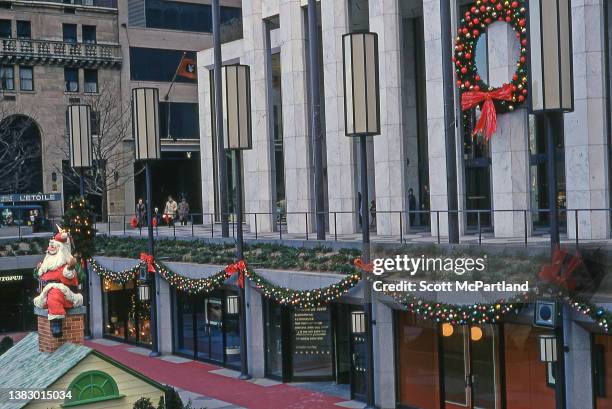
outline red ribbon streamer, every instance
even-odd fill
[[[479,134],[484,134],[487,141],[496,130],[497,122],[497,117],[495,107],[493,101],[497,100],[512,101],[512,96],[513,86],[510,84],[506,84],[496,90],[488,92],[486,91],[467,91],[462,93],[461,102],[461,107],[463,111],[474,108],[484,101],[481,111],[480,117],[473,131],[472,136]]]
[[[154,261],[153,256],[143,252],[144,253],[140,253],[140,260],[143,262],[147,263],[147,271],[150,273],[154,273],[155,269],[153,259]]]
[[[360,259],[362,258],[356,258],[353,263],[359,269],[366,272],[373,272],[374,265],[370,262],[371,263],[365,263]]]
[[[240,288],[245,288],[245,273],[247,269],[246,263],[243,259],[233,264],[228,265],[225,269],[226,274],[228,278],[232,276],[237,273],[240,273],[237,281]]]
[[[552,263],[548,265],[543,265],[538,275],[540,279],[548,283],[555,284],[570,290],[574,290],[576,286],[576,281],[572,276],[573,272],[582,264],[582,260],[578,252],[575,254],[566,265],[565,269],[563,269],[566,252],[557,247],[553,253],[552,258]]]

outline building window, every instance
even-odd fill
[[[33,67],[24,66],[20,66],[19,70],[20,74],[20,89],[23,91],[33,91],[34,87],[33,71]]]
[[[66,42],[76,43],[77,41],[77,25],[75,24],[63,24],[63,41]]]
[[[1,19],[0,22],[0,37],[5,38],[11,38],[12,36],[12,24],[11,20]]]
[[[98,111],[91,111],[91,121],[90,119],[91,125],[91,131],[92,135],[99,135],[100,133],[100,112]]]
[[[121,398],[124,396],[119,394],[119,390],[116,382],[111,376],[104,372],[96,370],[92,370],[81,373],[71,383],[68,388],[71,398],[67,399],[62,406],[67,407],[83,405],[103,401]]]
[[[124,284],[118,284],[108,280],[103,280],[104,335],[113,338],[129,342],[138,343],[146,346],[150,346],[152,341],[150,331],[150,304],[146,301],[139,301],[136,280],[131,280]]]
[[[199,124],[198,103],[189,103],[161,102],[159,110],[161,138],[184,139],[199,139]]]
[[[146,26],[151,28],[155,28],[208,33],[212,32],[212,11],[210,5],[188,3],[184,2],[155,0],[147,0],[145,4]],[[226,41],[231,41],[242,37],[241,8],[227,7],[222,6],[220,15],[222,30],[226,36]],[[235,30],[235,34],[239,36],[230,40],[228,35],[230,30]]]
[[[130,70],[131,80],[136,81],[144,81],[171,82],[183,55],[184,51],[176,50],[130,47]],[[198,81],[178,76],[176,76],[176,82],[196,83]],[[194,51],[186,51],[186,58],[197,59]]]
[[[17,38],[26,39],[30,39],[31,37],[31,25],[30,21],[17,21],[17,26],[16,24],[17,32]]]
[[[98,93],[98,71],[94,69],[84,69],[84,92],[89,93]]]
[[[78,70],[77,68],[64,68],[65,88],[65,92],[79,92]]]
[[[14,90],[14,66],[0,66],[0,82],[2,90]]]
[[[82,27],[82,41],[85,43],[91,44],[95,44],[97,41],[96,30],[96,26],[84,25]]]

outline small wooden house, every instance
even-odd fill
[[[44,328],[48,325],[47,317],[39,316],[39,333],[31,333],[0,357],[0,406],[4,409],[15,409],[26,408],[30,409],[95,408],[131,409],[136,401],[142,397],[149,398],[155,407],[165,394],[166,387],[131,369],[103,354],[84,345],[82,339],[82,315],[72,313],[65,321],[64,337],[70,337],[71,328],[77,329],[81,339],[51,338],[51,333]],[[31,391],[32,395],[20,399],[19,391]],[[50,396],[39,400],[42,391],[50,392]]]

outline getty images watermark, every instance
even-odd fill
[[[371,270],[373,274],[379,277],[386,273],[393,273],[395,281],[392,277],[389,281],[373,280],[373,290],[383,292],[454,292],[458,291],[471,292],[496,292],[509,291],[516,292],[529,290],[529,282],[517,283],[512,283],[501,281],[491,283],[478,280],[447,280],[443,281],[415,280],[414,276],[430,273],[453,274],[460,277],[466,274],[485,273],[488,260],[486,254],[482,257],[428,257],[424,255],[417,257],[411,257],[407,255],[397,255],[391,258],[377,258],[372,261]],[[408,274],[412,280],[397,279]]]

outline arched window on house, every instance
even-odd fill
[[[125,395],[120,395],[117,384],[111,376],[104,372],[96,370],[93,370],[84,372],[75,378],[68,387],[69,397],[65,401],[62,407],[69,407],[122,398]]]

